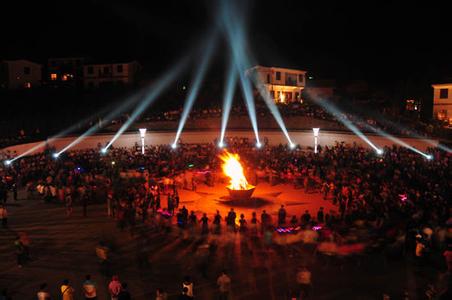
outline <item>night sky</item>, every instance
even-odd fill
[[[260,64],[306,69],[317,78],[334,78],[339,80],[364,79],[375,85],[392,85],[405,81],[412,81],[427,85],[452,75],[452,49],[449,42],[452,23],[443,1],[397,1],[397,5],[384,1],[361,1],[357,4],[339,0],[335,4],[325,1],[241,1],[242,5],[246,2],[247,27],[249,46]],[[215,17],[215,0],[176,0],[154,1],[94,0],[94,1],[14,1],[6,6],[2,3],[3,16],[0,21],[2,32],[0,47],[0,59],[28,58],[44,63],[47,57],[81,56],[103,59],[121,59],[137,58],[151,75],[156,75],[199,40],[213,24]],[[224,56],[220,47],[216,57],[221,60]]]

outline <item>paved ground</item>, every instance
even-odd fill
[[[91,274],[99,287],[99,299],[109,299],[106,295],[107,278],[103,276],[94,251],[95,246],[100,239],[106,240],[112,247],[112,270],[119,275],[121,280],[128,282],[134,299],[153,299],[156,287],[163,287],[172,295],[177,295],[184,275],[189,274],[194,278],[196,299],[216,299],[215,279],[222,268],[226,268],[230,272],[233,282],[233,299],[287,299],[285,295],[293,286],[296,266],[307,263],[312,270],[314,286],[311,299],[382,299],[381,295],[386,292],[398,300],[403,289],[408,289],[414,300],[417,292],[422,290],[427,281],[433,280],[434,271],[427,269],[419,270],[413,267],[411,262],[399,261],[385,263],[379,254],[363,258],[359,266],[356,261],[345,262],[343,267],[334,264],[326,266],[324,261],[312,257],[307,249],[278,247],[266,248],[260,241],[244,237],[239,234],[224,234],[220,237],[212,236],[205,238],[198,236],[186,241],[179,237],[176,230],[166,234],[141,226],[133,238],[128,230],[120,231],[112,219],[107,218],[104,205],[93,205],[89,207],[87,218],[82,217],[80,207],[76,207],[73,216],[66,218],[63,206],[45,203],[40,200],[22,200],[9,204],[10,230],[0,229],[0,288],[8,287],[14,299],[33,299],[40,283],[48,282],[54,299],[59,299],[58,288],[63,278],[68,278],[79,293],[84,275]],[[320,204],[332,208],[328,201],[321,200],[318,194],[305,195],[302,191],[283,185],[273,187],[263,184],[258,186],[256,196],[274,193],[271,199],[283,202],[287,205],[290,214],[295,212],[299,214],[307,208],[314,212]],[[198,210],[212,212],[217,208],[226,211],[230,208],[210,201],[224,193],[223,188],[200,187],[197,193],[185,191],[181,193],[182,203],[191,208],[197,206]],[[32,240],[32,261],[22,268],[16,267],[13,243],[15,232],[26,231]],[[216,251],[212,252],[207,278],[203,278],[198,268],[196,252],[197,246],[206,242],[215,245]],[[279,202],[271,202],[264,208],[271,212],[279,207]],[[243,211],[248,215],[253,209],[247,208]],[[242,208],[236,210],[241,213]]]

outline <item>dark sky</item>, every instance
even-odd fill
[[[406,80],[418,81],[425,83],[452,75],[452,48],[449,43],[452,26],[444,1],[361,1],[357,3],[349,1],[286,1],[240,0],[240,4],[248,1],[245,11],[249,45],[258,62],[262,64],[303,68],[320,78],[355,79],[366,79],[375,84],[390,84]],[[215,20],[215,0],[148,0],[144,1],[120,0],[61,1],[14,1],[6,6],[2,3],[3,16],[0,21],[1,34],[0,47],[0,59],[24,57],[44,62],[47,57],[59,57],[76,55],[109,59],[138,58],[151,73],[161,71],[179,56],[183,54],[207,32]],[[217,59],[225,58],[224,47],[219,47]]]

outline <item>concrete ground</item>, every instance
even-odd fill
[[[95,247],[100,239],[107,241],[111,248],[111,272],[120,276],[120,280],[128,283],[133,299],[154,299],[155,289],[161,287],[168,291],[171,300],[177,298],[184,275],[191,275],[194,281],[196,299],[216,299],[216,278],[223,268],[227,269],[232,279],[232,299],[288,299],[287,295],[294,287],[296,267],[304,263],[311,269],[313,281],[312,299],[382,299],[383,293],[388,293],[392,299],[399,299],[404,289],[408,290],[412,299],[424,299],[416,296],[421,294],[427,282],[436,281],[436,271],[431,267],[418,268],[409,260],[385,261],[380,254],[373,254],[363,257],[360,262],[354,260],[327,264],[324,260],[313,256],[310,251],[299,246],[288,247],[274,246],[268,248],[258,239],[253,239],[238,233],[225,233],[220,236],[202,237],[198,234],[187,240],[182,239],[176,230],[164,233],[139,224],[134,237],[129,230],[120,231],[113,219],[107,217],[105,205],[97,204],[88,207],[88,216],[83,218],[81,207],[75,207],[73,215],[67,218],[63,205],[45,202],[39,199],[26,200],[20,197],[18,202],[8,202],[9,216],[9,229],[0,229],[0,289],[7,287],[14,299],[34,299],[40,283],[48,282],[53,299],[59,299],[58,289],[63,279],[68,278],[76,290],[77,299],[82,299],[80,291],[84,276],[89,273],[97,283],[99,299],[108,299],[107,292],[108,277],[103,276],[95,252]],[[306,208],[315,213],[320,205],[333,210],[331,202],[322,200],[318,193],[308,194],[287,185],[277,185],[272,187],[265,183],[258,185],[255,195],[267,199],[268,203],[256,209],[259,215],[262,208],[275,214],[281,203],[286,205],[289,215],[295,213],[299,216]],[[217,202],[227,193],[221,185],[215,188],[199,186],[197,192],[181,191],[181,204],[200,212],[214,213],[217,208],[224,213],[231,207]],[[22,268],[17,268],[13,243],[16,232],[26,231],[32,240],[31,251],[32,260]],[[209,261],[206,279],[201,274],[196,253],[198,245],[209,243],[213,249]],[[248,219],[254,208],[236,207],[237,214],[244,212]]]

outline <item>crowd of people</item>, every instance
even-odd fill
[[[85,217],[89,212],[89,206],[95,203],[105,203],[108,215],[115,219],[121,231],[128,228],[133,236],[138,223],[164,231],[176,230],[182,238],[189,239],[197,235],[220,235],[224,232],[241,234],[246,237],[262,239],[269,248],[274,244],[302,244],[327,261],[347,256],[356,257],[375,251],[384,251],[385,255],[412,259],[420,265],[433,263],[430,259],[435,253],[444,254],[447,271],[452,272],[452,234],[451,179],[452,167],[450,154],[437,149],[428,149],[434,159],[429,160],[405,148],[395,147],[385,148],[382,155],[355,145],[349,146],[339,143],[333,147],[321,147],[318,154],[302,149],[289,149],[285,146],[266,146],[256,149],[253,142],[243,138],[231,138],[226,141],[228,151],[240,154],[241,160],[245,162],[247,178],[255,185],[264,180],[271,184],[288,183],[307,192],[321,192],[323,198],[333,201],[338,207],[338,213],[321,210],[314,212],[305,211],[301,216],[289,215],[282,204],[274,219],[271,212],[254,212],[249,217],[232,209],[223,217],[218,210],[215,215],[197,214],[180,204],[179,190],[184,189],[196,190],[199,184],[213,185],[226,180],[220,171],[219,149],[214,144],[180,145],[176,150],[166,146],[147,147],[145,154],[141,155],[139,147],[110,149],[107,154],[100,154],[100,148],[66,152],[56,159],[52,156],[53,150],[48,148],[42,153],[22,158],[1,170],[0,199],[5,204],[8,192],[23,186],[32,198],[37,192],[44,201],[64,204],[69,218],[75,205],[81,205]],[[309,295],[310,274],[306,268],[300,268],[297,281],[300,288],[297,293],[305,298]],[[22,266],[27,252],[25,244],[19,236],[15,242],[18,259],[18,265]],[[8,226],[6,206],[2,205],[0,211],[3,226]],[[61,288],[69,295],[72,288],[65,280]],[[206,275],[208,265],[201,261],[201,274]],[[183,289],[182,294],[189,300],[193,295]],[[120,288],[116,290],[127,291],[127,286]],[[42,288],[44,294],[46,287],[43,283]]]

